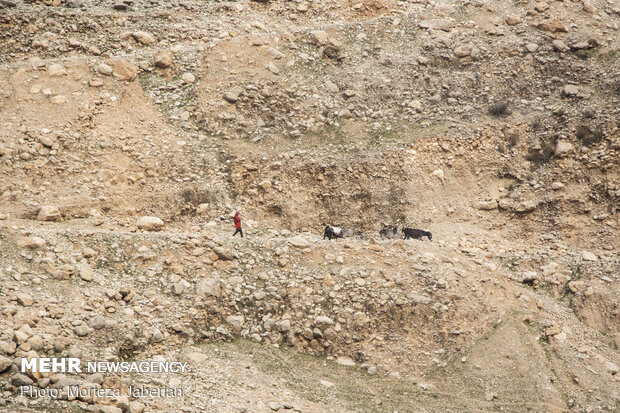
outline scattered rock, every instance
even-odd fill
[[[552,43],[555,50],[559,51],[560,52],[566,52],[570,50],[568,46],[561,40],[559,39],[554,39]]]
[[[19,304],[23,306],[28,307],[32,306],[34,303],[34,299],[28,294],[24,293],[20,293],[18,294],[17,295],[17,300]]]
[[[323,54],[330,59],[341,60],[345,57],[342,43],[333,38],[329,38],[326,46],[324,47]]]
[[[59,208],[55,206],[50,206],[49,205],[40,207],[37,217],[37,220],[42,221],[57,221],[61,219],[61,214]]]
[[[155,56],[154,60],[154,64],[156,67],[163,68],[168,68],[172,66],[173,64],[173,55],[171,51],[169,50],[160,50]]]
[[[187,72],[182,75],[182,79],[185,84],[190,84],[194,83],[196,79],[194,75],[191,73]]]
[[[573,152],[573,145],[569,142],[562,140],[558,140],[556,143],[554,151],[554,155],[559,158],[562,158],[567,156],[571,153]]]
[[[32,237],[26,237],[20,240],[18,244],[21,248],[35,249],[39,249],[44,247],[46,246],[46,242],[43,238],[35,236],[30,236]]]
[[[58,104],[62,104],[66,103],[67,99],[66,96],[62,95],[57,95],[50,98],[51,103]]]
[[[152,216],[144,216],[137,219],[137,224],[138,228],[143,230],[150,231],[158,231],[162,229],[165,223],[160,218]]]
[[[355,366],[355,362],[350,358],[346,357],[339,357],[336,359],[336,363],[345,366]]]
[[[240,87],[235,87],[230,90],[226,92],[225,92],[223,96],[225,100],[231,103],[236,103],[243,92],[243,89]]]
[[[585,261],[597,261],[598,259],[596,255],[591,252],[587,251],[583,251],[582,254],[582,259]]]
[[[453,21],[446,19],[429,19],[427,20],[422,20],[419,25],[422,29],[429,29],[440,30],[448,32],[453,28],[455,24]]]
[[[535,201],[529,200],[525,201],[520,202],[513,207],[513,210],[517,212],[531,212],[535,210],[537,205]]]
[[[310,243],[307,238],[302,235],[298,235],[289,239],[289,243],[293,246],[297,248],[306,248],[310,246]]]
[[[231,328],[234,332],[238,334],[241,330],[242,327],[244,323],[244,317],[242,316],[231,316],[233,315],[226,317],[226,322]]]
[[[480,201],[475,204],[475,207],[480,210],[494,210],[498,208],[498,204],[496,200],[491,200],[489,201]]]
[[[219,259],[224,260],[233,260],[234,258],[234,253],[232,250],[222,247],[214,247],[213,251],[217,256]]]
[[[84,264],[79,266],[79,275],[82,280],[87,281],[92,281],[94,273],[92,268],[88,265]]]
[[[62,76],[67,74],[67,72],[65,68],[62,64],[51,64],[48,68],[48,75],[51,77],[55,77]]]
[[[562,22],[557,20],[549,19],[551,20],[546,20],[541,23],[537,26],[540,29],[544,31],[555,33],[556,32],[566,32],[568,31]]]
[[[142,31],[138,31],[133,33],[132,32],[132,37],[138,42],[145,45],[151,45],[155,43],[156,43],[156,41],[155,37],[151,34],[147,32]]]
[[[567,85],[563,88],[562,92],[564,96],[571,97],[575,96],[579,93],[579,89],[574,85]]]
[[[138,68],[130,62],[123,60],[117,60],[114,65],[112,75],[123,81],[132,81],[136,79]]]
[[[460,46],[454,49],[454,52],[457,57],[461,58],[466,57],[471,55],[472,51],[472,47],[468,45],[463,45],[465,46]]]
[[[113,72],[113,68],[110,66],[104,63],[101,63],[95,67],[95,71],[103,75],[108,76],[112,76]]]

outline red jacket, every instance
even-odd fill
[[[241,228],[241,220],[238,213],[234,215],[234,221],[236,230],[240,230]]]

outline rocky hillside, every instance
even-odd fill
[[[272,411],[335,412],[432,411],[615,411],[620,409],[620,259],[619,255],[620,155],[620,5],[609,0],[519,1],[184,1],[0,0],[0,345],[0,411],[87,411],[111,413],[154,411],[263,412]],[[19,372],[20,359],[48,355],[110,361],[156,359],[187,360],[193,371],[182,375],[72,375]],[[390,226],[422,228],[433,232],[433,241],[379,239],[379,229]],[[183,387],[183,398],[137,398],[127,394],[128,385]],[[70,385],[123,390],[123,397],[67,400]],[[366,239],[322,240],[323,227],[328,224],[363,230]],[[20,385],[63,391],[62,401],[19,396]],[[246,238],[232,238],[234,210],[241,211]]]

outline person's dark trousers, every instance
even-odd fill
[[[241,237],[245,237],[243,235],[242,229],[238,229],[238,231],[237,229],[233,235],[234,236],[238,233],[240,233]]]

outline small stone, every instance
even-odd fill
[[[244,323],[244,317],[242,316],[231,316],[233,315],[226,317],[226,323],[237,333],[239,333]]]
[[[591,252],[587,251],[584,251],[582,254],[582,259],[585,261],[597,261],[597,256]]]
[[[290,331],[291,329],[291,325],[290,320],[286,319],[287,320],[282,320],[275,323],[275,326],[279,332],[284,333],[286,333]]]
[[[243,91],[244,90],[240,87],[235,87],[230,90],[224,93],[223,98],[224,96],[224,99],[231,103],[236,103],[238,100],[240,95]]]
[[[498,208],[498,204],[496,200],[491,200],[489,201],[480,201],[476,203],[475,207],[480,210],[495,210]]]
[[[280,410],[281,406],[281,404],[277,402],[271,402],[268,404],[269,408],[273,411],[277,411]]]
[[[320,326],[318,327],[324,326],[328,326],[333,324],[333,320],[330,318],[326,316],[319,316],[315,318],[315,325]]]
[[[514,26],[520,24],[522,20],[521,19],[519,16],[509,16],[507,17],[506,18],[506,24],[510,26]]]
[[[460,58],[466,57],[471,55],[472,51],[472,47],[467,45],[463,45],[465,46],[460,46],[455,49],[454,50],[455,55]]]
[[[28,294],[24,293],[21,293],[17,294],[17,300],[20,305],[27,307],[32,306],[34,303],[34,299]]]
[[[104,328],[106,324],[106,322],[105,317],[101,315],[97,315],[91,320],[90,325],[94,330],[99,330]]]
[[[302,235],[298,235],[289,239],[289,243],[293,246],[297,248],[306,248],[310,246],[310,243],[307,238]]]
[[[340,91],[339,87],[333,82],[328,80],[328,81],[325,82],[325,86],[327,90],[333,93],[336,93]]]
[[[148,231],[158,231],[163,228],[164,224],[163,220],[157,217],[151,216],[143,216],[137,220],[137,224],[138,228]]]
[[[63,95],[57,95],[50,98],[51,103],[58,104],[62,104],[66,103],[67,99],[67,97]]]
[[[552,44],[555,50],[559,51],[560,52],[566,52],[570,50],[568,46],[561,40],[559,39],[555,39],[557,40],[553,40]]]
[[[73,332],[79,337],[83,337],[87,336],[90,332],[89,328],[85,325],[81,324],[82,325],[76,326],[73,330]]]
[[[573,145],[569,142],[562,140],[558,140],[555,147],[554,154],[556,157],[561,158],[568,156],[573,150]]]
[[[119,79],[123,81],[132,81],[136,79],[138,68],[130,62],[123,60],[117,60],[114,65],[113,70],[113,75]]]
[[[173,62],[173,55],[171,51],[169,50],[160,50],[156,55],[154,60],[154,64],[156,67],[163,68],[168,68],[172,66]]]
[[[95,67],[95,71],[96,71],[101,74],[107,76],[111,76],[113,73],[113,68],[110,66],[104,63],[101,63]]]
[[[532,53],[536,52],[539,48],[539,45],[535,43],[531,42],[530,42],[525,45],[525,46],[528,51]]]
[[[281,59],[285,57],[284,53],[283,53],[277,49],[272,47],[269,47],[266,51],[267,53],[275,59]]]
[[[18,245],[22,248],[35,249],[39,249],[45,247],[46,243],[46,242],[43,238],[34,236],[32,237],[28,237],[21,239],[18,243]]]
[[[121,408],[113,406],[101,406],[100,408],[100,412],[103,413],[123,413],[123,411]]]
[[[12,360],[9,358],[2,356],[0,356],[0,373],[1,373],[7,370],[11,367],[12,363]]]
[[[104,84],[102,80],[98,78],[94,78],[89,81],[89,85],[92,87],[100,87]]]
[[[453,28],[455,24],[453,21],[445,19],[429,19],[427,20],[422,20],[419,24],[420,28],[429,29],[440,30],[448,32]]]
[[[567,30],[565,26],[561,21],[555,20],[549,19],[551,20],[546,20],[541,23],[537,26],[540,29],[544,31],[551,32],[567,32]]]
[[[571,292],[576,293],[583,288],[585,284],[584,281],[572,281],[568,283],[568,287]]]
[[[82,280],[87,281],[92,281],[94,273],[93,274],[93,269],[88,265],[81,265],[79,268],[79,275]]]
[[[48,74],[51,78],[52,77],[62,76],[67,74],[66,70],[62,64],[51,64],[48,68]]]
[[[346,357],[339,357],[336,359],[336,363],[345,366],[347,366],[352,367],[350,366],[355,366],[355,362],[350,358]]]
[[[144,413],[145,409],[145,405],[141,403],[136,401],[133,401],[129,403],[129,413]]]
[[[272,62],[269,62],[266,66],[267,69],[274,74],[279,74],[280,72],[279,68]]]
[[[310,35],[314,43],[318,45],[325,45],[327,42],[329,37],[327,33],[324,31],[311,31]]]
[[[37,216],[37,220],[42,221],[57,221],[61,219],[61,216],[59,208],[55,206],[41,206]]]
[[[216,247],[212,250],[217,256],[219,259],[224,260],[232,260],[234,259],[234,255],[233,251],[230,250],[222,247]]]
[[[324,47],[323,54],[330,59],[341,60],[345,57],[344,54],[344,49],[342,43],[332,38],[329,38],[326,46]]]
[[[34,384],[33,380],[23,374],[19,373],[14,376],[13,376],[11,380],[11,384],[16,387],[26,386],[30,386]]]
[[[155,44],[156,40],[153,35],[147,32],[142,31],[138,31],[133,33],[132,32],[132,37],[138,42],[145,45],[150,45]]]
[[[535,210],[537,205],[535,201],[529,200],[521,202],[514,206],[514,211],[519,212],[531,212]]]
[[[195,77],[192,73],[187,72],[183,74],[182,77],[183,82],[187,84],[191,84],[195,82],[196,78]]]
[[[579,93],[579,89],[574,85],[566,85],[565,87],[564,85],[563,92],[564,96],[571,97],[575,96]]]

